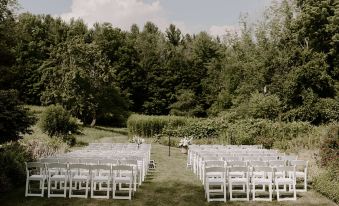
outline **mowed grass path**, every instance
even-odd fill
[[[150,172],[145,182],[138,189],[132,201],[124,200],[104,200],[72,198],[54,198],[24,197],[24,187],[20,188],[10,193],[0,194],[0,205],[4,206],[11,205],[18,205],[33,206],[44,205],[48,206],[57,205],[73,205],[77,206],[88,205],[98,205],[103,206],[107,205],[122,206],[126,205],[137,206],[163,206],[167,205],[180,206],[220,205],[337,205],[315,192],[310,191],[299,196],[297,201],[291,202],[278,202],[275,200],[272,202],[229,202],[223,203],[217,202],[209,203],[205,200],[203,187],[200,182],[186,166],[186,155],[180,153],[180,150],[176,148],[171,148],[171,157],[168,156],[168,147],[157,144],[152,144],[152,159],[156,159],[157,165],[156,170]],[[111,137],[104,137],[104,142],[116,142],[117,138],[120,143],[124,138],[120,135]],[[127,142],[127,138],[125,135],[125,142]],[[96,142],[100,142],[97,138]]]

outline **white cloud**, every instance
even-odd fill
[[[111,23],[114,27],[118,27],[125,30],[129,30],[131,25],[135,23],[142,27],[147,21],[151,21],[157,25],[162,31],[169,25],[169,21],[167,20],[165,15],[165,11],[161,5],[159,0],[147,3],[142,0],[77,0],[73,0],[70,12],[66,13],[60,15],[63,19],[68,20],[72,18],[82,18],[90,27],[96,22],[101,22],[99,23],[107,22]]]
[[[241,36],[241,30],[239,26],[235,25],[225,25],[221,26],[213,25],[208,29],[208,33],[213,36],[217,36],[221,37],[229,33],[230,34],[239,36],[240,34]]]

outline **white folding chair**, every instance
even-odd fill
[[[277,201],[290,200],[296,200],[296,186],[295,188],[296,183],[295,166],[285,166],[281,167],[275,167],[274,169],[274,173],[279,173],[279,176],[274,175],[275,177],[274,179],[275,187],[277,195]],[[281,198],[280,195],[282,192],[287,193],[293,193],[293,197],[289,197]],[[282,186],[280,185],[284,186],[284,190],[281,190],[279,186]],[[287,192],[287,186],[289,186],[289,190]],[[282,172],[283,176],[281,177],[280,175]]]
[[[260,200],[258,201],[272,201],[272,190],[273,192],[272,185],[272,175],[273,171],[272,167],[264,166],[254,166],[252,169],[252,175],[251,179],[252,187],[252,196],[254,201]],[[258,197],[256,196],[256,192],[266,192],[266,186],[268,186],[268,190],[269,196],[268,198]],[[262,186],[263,189],[257,190],[256,186]]]
[[[127,159],[123,159],[125,160],[120,160],[119,163],[121,165],[131,166],[133,167],[133,171],[121,171],[120,174],[121,176],[125,175],[129,176],[129,175],[133,174],[133,190],[136,191],[136,187],[138,179],[138,178],[142,178],[139,175],[140,173],[138,165],[138,161],[137,160]],[[124,190],[124,188],[121,188],[121,190]],[[119,188],[120,186],[122,184],[119,184]]]
[[[66,197],[67,193],[68,172],[67,164],[55,163],[49,163],[51,164],[46,164],[46,166],[48,174],[48,197]],[[53,194],[51,190],[63,190],[63,193],[61,194]],[[51,187],[52,181],[55,184],[53,188]],[[57,189],[58,181],[60,185],[59,189]],[[62,187],[61,183],[64,183],[64,186]],[[58,171],[56,174],[55,171]]]
[[[133,187],[132,187],[134,179],[134,175],[133,166],[121,165],[117,166],[112,166],[113,180],[113,199],[127,199],[131,200],[132,197]],[[117,195],[116,192],[118,191],[120,192],[128,190],[128,196],[124,195]],[[127,185],[127,189],[126,186],[124,189],[123,184]]]
[[[280,159],[281,160],[282,160],[286,161],[286,165],[289,166],[290,166],[290,162],[294,160],[297,160],[298,156],[292,155],[283,155],[285,156],[281,156]]]
[[[272,160],[268,162],[270,164],[268,165],[274,168],[275,167],[281,167],[286,166],[286,161],[284,160]],[[284,176],[284,173],[282,172],[277,172],[277,170],[274,174],[275,174],[275,177],[280,177]],[[273,178],[273,173],[272,172],[272,176]]]
[[[277,156],[262,156],[260,157],[261,161],[271,161],[278,160]]]
[[[204,170],[202,175],[203,177],[202,185],[203,184],[204,186],[205,176],[205,170],[206,168],[213,167],[225,167],[225,162],[221,160],[207,160],[209,161],[205,161],[204,164],[205,169]]]
[[[205,181],[204,179],[205,185],[205,195],[207,196],[207,200],[208,202],[213,201],[222,201],[226,202],[226,170],[224,166],[220,167],[209,167],[205,168]],[[211,195],[219,195],[221,194],[224,196],[221,198],[213,197],[212,199]],[[214,187],[221,187],[217,189],[211,188],[211,186]]]
[[[296,179],[302,179],[303,181],[303,188],[301,189],[296,188],[296,191],[299,192],[306,192],[307,190],[307,179],[308,165],[308,161],[302,160],[291,160],[290,162],[291,166],[295,166],[296,168]]]
[[[249,201],[249,190],[250,192],[249,183],[249,170],[247,166],[235,166],[233,167],[229,167],[228,170],[228,179],[230,196],[230,200],[232,201],[236,200],[243,201]],[[246,197],[244,198],[235,198],[233,197],[233,193],[243,193],[245,192],[246,193]],[[242,188],[241,190],[237,190],[232,186],[242,186]],[[234,176],[229,174],[242,174],[242,176],[235,175],[237,176]]]
[[[91,175],[90,166],[83,164],[70,164],[69,167],[69,180],[70,184],[69,189],[69,198],[74,197],[80,197],[87,198],[88,196],[89,183],[90,181]],[[72,193],[74,190],[77,191],[82,190],[85,189],[85,194],[81,195],[76,195]],[[75,186],[73,186],[73,183],[75,183]],[[79,185],[79,188],[77,188],[77,185]],[[84,184],[85,184],[85,186],[81,186]]]
[[[25,196],[39,196],[43,197],[44,196],[44,192],[45,186],[44,188],[46,177],[46,175],[45,164],[40,162],[27,162],[25,163],[26,167],[26,181]],[[42,191],[39,193],[32,193],[32,189],[31,186],[30,181],[38,181],[39,183],[39,189]]]
[[[91,171],[92,176],[91,181],[91,198],[105,198],[109,199],[110,188],[110,184],[112,179],[112,173],[111,166],[109,165],[92,165],[91,168],[92,173]],[[94,194],[97,192],[104,192],[102,191],[106,191],[106,195],[104,195]],[[97,188],[97,183],[99,183],[99,188]],[[106,187],[103,187],[102,183],[106,185]]]

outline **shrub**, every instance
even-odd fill
[[[327,134],[321,145],[320,150],[321,166],[326,166],[324,167],[333,166],[339,168],[339,125],[331,125],[329,129]]]
[[[324,168],[324,172],[314,178],[313,187],[319,192],[339,204],[339,124],[334,124],[329,126],[327,131],[321,144],[319,153],[320,157],[320,165]]]
[[[43,132],[47,133],[50,137],[57,136],[57,137],[61,137],[66,141],[69,143],[74,143],[75,139],[68,135],[70,134],[78,132],[79,128],[79,126],[77,122],[77,119],[73,118],[68,111],[64,109],[61,105],[50,105],[50,106],[46,108],[46,110],[42,113],[39,125]]]
[[[177,127],[173,127],[169,126],[165,127],[162,133],[162,135],[180,138],[189,137],[191,137],[195,139],[212,138],[217,138],[221,129],[221,125],[216,123],[215,119],[192,119],[189,121],[184,125]]]
[[[161,133],[166,126],[175,127],[173,128],[183,125],[187,123],[188,119],[184,117],[172,116],[155,116],[141,115],[133,114],[128,118],[127,123],[128,132],[130,136],[135,135],[141,136],[144,137],[151,137],[157,134],[161,134]]]
[[[250,116],[254,118],[277,119],[276,118],[278,117],[279,113],[281,110],[281,103],[279,97],[276,95],[267,95],[257,92],[254,93],[253,92],[249,101],[248,106],[249,110],[248,111]]]
[[[0,169],[1,167],[0,174],[0,192],[11,190],[15,186],[22,185],[25,181],[26,174],[25,171],[25,166],[24,162],[32,160],[30,155],[24,147],[18,143],[12,143],[7,145],[3,145],[0,149]]]
[[[36,122],[36,118],[29,113],[28,109],[24,108],[18,97],[18,93],[14,90],[0,90],[0,144],[8,141],[20,139],[22,134],[29,133],[31,132],[30,127],[32,125]]]
[[[281,122],[275,122],[270,120],[262,119],[241,119],[229,122],[223,122],[224,126],[222,130],[219,135],[223,142],[230,144],[262,144],[266,148],[278,147],[280,149],[286,150],[290,146],[288,143],[293,140],[297,138],[304,138],[313,130],[313,126],[308,123],[304,122],[293,122],[289,123]]]
[[[33,127],[34,131],[35,132],[31,135],[27,135],[21,140],[19,142],[25,149],[30,155],[33,159],[38,159],[43,157],[54,156],[58,154],[62,154],[69,150],[69,146],[65,143],[64,143],[62,139],[58,138],[50,138],[45,134],[42,133],[37,127]]]
[[[314,178],[313,182],[313,186],[315,190],[332,200],[338,204],[339,202],[339,167],[331,167],[326,170],[318,176]]]

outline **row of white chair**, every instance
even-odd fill
[[[275,178],[282,178],[282,174],[286,174],[294,178],[296,185],[296,180],[302,180],[303,184],[302,189],[296,188],[294,184],[289,184],[291,190],[297,192],[303,192],[307,191],[307,178],[308,162],[303,160],[297,160],[298,157],[293,155],[286,155],[276,150],[263,149],[261,146],[256,145],[252,146],[250,145],[246,146],[220,145],[202,145],[198,146],[193,144],[189,148],[187,160],[187,167],[191,168],[194,173],[200,179],[206,190],[208,190],[206,186],[208,174],[205,172],[214,167],[224,168],[218,170],[225,170],[224,182],[223,183],[228,185],[230,192],[230,199],[235,200],[232,196],[232,187],[229,186],[234,180],[232,174],[238,174],[239,179],[247,176],[243,173],[246,171],[239,172],[241,171],[235,172],[235,168],[245,168],[248,172],[248,181],[249,185],[255,185],[255,180],[258,179],[251,176],[255,175],[258,168],[266,168],[267,170],[271,170],[271,183],[276,184]],[[273,172],[274,168],[293,168],[293,171],[285,172],[279,171]],[[245,191],[245,183],[241,191]],[[220,200],[226,200],[226,194],[224,197]],[[286,191],[286,185],[284,185],[284,191]],[[275,176],[275,174],[280,174],[280,176]],[[220,178],[216,181],[220,183]],[[282,200],[279,196],[277,200]],[[281,192],[278,188],[277,193]],[[258,200],[255,196],[253,199]],[[225,195],[226,193],[226,186],[225,187]],[[234,171],[229,173],[228,171]],[[232,182],[229,182],[230,178]],[[248,194],[246,200],[249,196]]]
[[[236,167],[248,167],[250,172],[252,172],[254,167],[270,167],[272,168],[290,166],[294,166],[296,170],[296,178],[300,179],[303,187],[300,189],[296,189],[296,191],[301,192],[306,192],[307,190],[307,183],[308,165],[308,161],[300,160],[294,160],[286,164],[287,162],[282,160],[262,161],[226,161],[214,160],[210,160],[204,162],[202,174],[201,178],[202,184],[204,184],[205,176],[205,172],[204,172],[206,168],[218,166],[219,167],[229,167],[227,168]]]
[[[80,197],[87,198],[89,190],[91,191],[90,198],[109,198],[111,190],[113,199],[127,199],[131,200],[133,191],[135,191],[136,179],[135,167],[128,165],[119,165],[115,166],[109,165],[98,165],[76,164],[50,163],[46,164],[41,162],[28,162],[26,165],[26,169],[27,175],[25,196],[44,196],[44,189],[46,189],[46,184],[47,182],[48,197],[67,197],[67,189],[69,194],[69,198],[74,197]],[[32,193],[31,181],[37,181],[40,186],[35,189],[40,190],[40,193]],[[116,191],[122,191],[124,190],[128,191],[128,195],[119,196]],[[84,194],[74,194],[75,191],[84,191]],[[60,190],[64,192],[56,194],[52,192]],[[105,192],[105,195],[94,194],[98,192]]]
[[[73,164],[77,164],[82,163],[80,164],[94,165],[98,164],[105,165],[110,165],[114,166],[121,165],[129,165],[134,167],[137,177],[137,183],[139,187],[145,179],[145,177],[147,173],[148,167],[148,163],[146,162],[141,158],[134,158],[130,157],[121,159],[117,158],[113,159],[108,159],[86,158],[64,158],[50,157],[48,158],[44,158],[40,159],[40,162],[47,163],[60,163]]]
[[[264,166],[265,167],[260,166],[251,168],[247,167],[238,166],[236,167],[209,167],[205,168],[205,185],[204,183],[205,194],[208,202],[213,201],[222,201],[226,202],[227,198],[227,189],[229,192],[229,197],[230,201],[250,201],[250,193],[252,193],[252,197],[254,201],[272,201],[273,189],[276,191],[277,199],[278,201],[287,200],[296,200],[296,175],[295,166],[270,167]],[[282,191],[284,193],[292,193],[292,197],[282,198],[281,195]],[[260,192],[263,196],[264,192],[267,197],[259,197],[256,195]],[[235,197],[234,194],[242,194],[246,197]],[[212,197],[217,195],[222,195],[222,197]],[[267,186],[268,192],[266,189]]]

